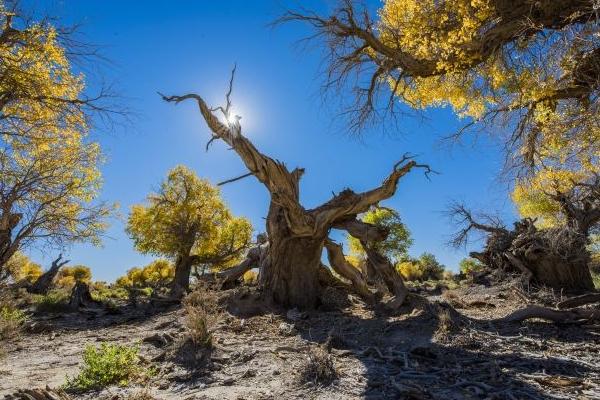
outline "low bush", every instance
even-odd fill
[[[25,313],[12,305],[10,302],[0,300],[0,340],[6,340],[18,335],[22,326],[26,319]]]
[[[32,301],[35,306],[36,311],[42,313],[61,313],[70,311],[69,304],[70,292],[67,290],[56,289],[50,291],[45,295],[35,295],[32,297]]]
[[[85,349],[83,357],[83,364],[79,374],[73,378],[67,378],[64,388],[68,390],[84,391],[103,388],[115,384],[121,386],[126,386],[132,381],[140,381],[148,377],[151,371],[141,366],[138,354],[140,348],[127,346],[116,344],[102,343],[99,348],[89,344]]]
[[[185,310],[185,325],[187,329],[187,334],[189,338],[195,345],[208,348],[212,346],[212,333],[216,324],[220,317],[220,311],[218,305],[218,300],[216,294],[200,284],[194,291],[187,295],[183,302]]]
[[[327,385],[334,381],[337,377],[337,371],[332,356],[322,347],[320,346],[310,350],[307,354],[308,358],[300,370],[300,374],[299,377],[300,383],[309,383],[319,385]]]

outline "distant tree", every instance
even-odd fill
[[[481,271],[485,267],[480,261],[473,258],[463,258],[459,263],[459,268],[462,273],[466,275],[469,275],[475,272]]]
[[[410,281],[421,281],[423,278],[423,270],[418,260],[410,259],[404,259],[396,264],[396,268],[405,280]]]
[[[416,281],[439,280],[443,279],[445,269],[443,265],[439,263],[439,262],[433,254],[425,252],[419,258],[415,259],[406,256],[396,263],[396,268],[405,279],[409,281]]]
[[[129,217],[127,229],[133,240],[136,248],[143,253],[164,256],[174,260],[175,272],[171,290],[173,296],[181,296],[189,287],[192,266],[209,265],[217,270],[239,260],[249,245],[253,227],[247,219],[234,217],[222,200],[218,189],[205,180],[201,179],[191,170],[183,166],[178,166],[171,170],[157,193],[148,195],[146,204],[133,206]]]
[[[442,279],[445,268],[436,258],[432,253],[425,252],[419,257],[418,262],[421,267],[423,271],[423,280],[438,280]]]
[[[135,267],[127,271],[126,275],[117,279],[116,284],[117,286],[127,288],[155,288],[165,286],[171,283],[175,276],[175,269],[173,265],[170,261],[163,259],[159,259],[153,261],[149,264],[141,268]]]
[[[84,241],[99,242],[99,234],[105,227],[103,220],[109,213],[109,206],[93,203],[101,186],[100,170],[101,157],[99,145],[89,140],[90,112],[100,109],[96,102],[103,94],[92,100],[84,96],[85,81],[83,75],[73,71],[69,57],[73,53],[66,49],[67,31],[53,27],[47,20],[37,22],[23,17],[18,9],[8,9],[9,3],[0,0],[0,205],[0,273],[7,261],[20,249],[34,242],[56,245]]]
[[[379,242],[375,245],[375,249],[392,260],[398,260],[407,255],[408,248],[413,244],[410,232],[401,219],[398,213],[394,210],[388,208],[378,207],[373,207],[361,216],[361,221],[386,229],[389,233],[385,240]],[[349,243],[350,251],[350,255],[359,258],[363,258],[367,255],[364,249],[361,245],[360,240],[348,234],[347,239]]]
[[[63,267],[59,272],[55,280],[55,285],[61,287],[66,288],[70,288],[74,286],[77,282],[82,282],[87,284],[91,283],[92,275],[91,269],[89,267],[82,265],[76,265],[71,267]]]

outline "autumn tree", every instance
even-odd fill
[[[194,94],[175,96],[162,96],[165,101],[177,103],[190,100],[196,104],[212,135],[210,142],[221,140],[231,147],[244,163],[249,172],[245,176],[253,176],[264,185],[270,195],[270,204],[266,222],[268,245],[263,251],[258,250],[254,253],[260,264],[259,284],[267,298],[282,305],[309,308],[317,306],[322,286],[334,278],[321,262],[322,253],[326,248],[331,266],[337,273],[351,282],[354,289],[366,298],[371,297],[365,278],[359,271],[348,263],[340,246],[328,237],[331,228],[341,229],[360,239],[367,255],[367,260],[379,274],[394,297],[394,305],[402,304],[407,294],[402,279],[388,259],[377,251],[376,244],[387,237],[387,230],[359,220],[357,216],[367,211],[373,206],[394,195],[400,179],[414,168],[421,167],[429,171],[427,165],[419,165],[411,157],[404,155],[393,167],[392,171],[379,187],[360,193],[345,189],[323,204],[313,209],[306,209],[300,203],[300,180],[304,172],[303,168],[288,169],[285,164],[262,153],[243,135],[240,119],[231,114],[231,96],[234,73],[232,73],[225,106],[210,108],[201,96]]]
[[[239,259],[247,248],[251,237],[252,227],[248,219],[233,216],[221,198],[219,189],[212,185],[206,180],[200,178],[191,170],[183,166],[177,166],[169,172],[166,180],[162,182],[158,191],[148,195],[146,204],[136,205],[132,207],[128,222],[127,229],[139,251],[145,254],[153,254],[170,258],[174,261],[175,273],[171,288],[171,294],[175,297],[181,297],[189,287],[191,270],[194,266],[209,265],[218,269]]]
[[[595,0],[542,1],[470,0],[385,0],[375,19],[363,8],[351,0],[342,0],[330,16],[322,16],[306,11],[286,13],[281,21],[303,21],[311,25],[329,49],[327,86],[352,89],[355,126],[360,127],[381,110],[393,111],[396,99],[412,108],[450,106],[460,117],[468,117],[465,128],[476,127],[482,123],[505,123],[512,131],[506,146],[520,150],[517,154],[529,165],[545,157],[545,152],[578,139],[578,146],[585,146],[598,137],[598,89],[600,70],[600,50],[598,38],[597,7]]]
[[[6,275],[0,277],[0,281],[10,278],[14,282],[19,282],[24,281],[30,283],[35,282],[42,274],[42,269],[40,265],[34,262],[26,255],[19,251],[14,253],[5,265],[5,270]]]
[[[55,281],[56,286],[66,288],[72,288],[77,282],[81,282],[86,284],[90,284],[92,277],[92,273],[90,268],[84,265],[75,265],[73,266],[63,267],[57,275]]]
[[[287,13],[281,21],[303,21],[310,24],[327,45],[329,57],[326,86],[352,90],[350,110],[354,116],[353,126],[360,129],[374,116],[388,116],[398,109],[396,102],[402,103],[401,110],[435,107],[451,107],[458,116],[464,119],[464,126],[455,136],[474,129],[491,128],[500,134],[506,145],[507,171],[522,177],[523,172],[543,182],[547,166],[560,171],[566,163],[573,173],[597,164],[599,131],[598,95],[600,68],[600,50],[597,2],[590,0],[565,1],[447,0],[385,0],[375,19],[366,10],[351,0],[342,0],[331,16],[325,17],[305,11]],[[524,219],[505,239],[532,236],[512,245],[501,241],[496,265],[506,265],[519,270],[530,269],[549,274],[542,282],[582,289],[589,288],[590,281],[585,274],[585,239],[570,226],[541,231]],[[529,250],[545,251],[566,256],[528,265],[533,259],[520,257]],[[478,225],[491,236],[504,235],[494,226]],[[557,201],[539,198],[538,206],[557,207]],[[459,213],[469,231],[475,227],[464,214]],[[525,242],[546,244],[522,248]],[[537,230],[519,231],[530,225]],[[572,262],[580,266],[568,268]]]
[[[96,107],[95,99],[87,98],[84,94],[85,83],[84,76],[73,71],[64,39],[65,31],[55,28],[46,21],[34,22],[20,17],[19,11],[10,9],[0,0],[0,270],[18,250],[33,243],[62,246],[69,243],[86,241],[97,242],[105,225],[103,221],[110,211],[106,205],[94,203],[101,185],[99,166],[102,160],[99,145],[89,140],[90,114]]]
[[[163,259],[158,259],[141,268],[135,267],[128,270],[125,276],[119,277],[116,281],[116,286],[127,288],[156,288],[166,286],[172,282],[175,276],[175,270],[174,266],[170,261]]]

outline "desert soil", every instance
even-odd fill
[[[23,388],[61,386],[67,377],[77,375],[85,345],[108,342],[139,346],[143,362],[156,370],[155,375],[147,382],[126,387],[111,387],[98,392],[72,395],[84,399],[126,399],[135,394],[146,393],[157,399],[537,399],[600,399],[600,325],[556,325],[540,321],[512,324],[489,322],[524,305],[524,298],[507,287],[493,288],[472,285],[440,294],[423,293],[400,312],[390,313],[383,309],[370,309],[351,295],[341,311],[326,308],[309,313],[270,309],[258,304],[251,289],[239,288],[223,293],[225,311],[214,333],[212,352],[197,352],[182,344],[185,337],[184,310],[176,307],[158,309],[150,305],[124,306],[119,313],[103,314],[88,312],[60,315],[33,315],[28,325],[28,331],[4,347],[0,366],[0,397]],[[329,349],[338,377],[330,384],[303,381],[299,378],[307,366],[308,356],[318,348]],[[458,323],[447,310],[450,303],[463,317]]]

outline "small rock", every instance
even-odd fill
[[[235,381],[235,379],[231,377],[227,377],[229,378],[225,378],[222,382],[223,385],[228,386],[232,386]]]
[[[295,334],[296,332],[295,326],[292,324],[290,324],[283,322],[278,325],[279,333],[285,336],[291,336]]]

